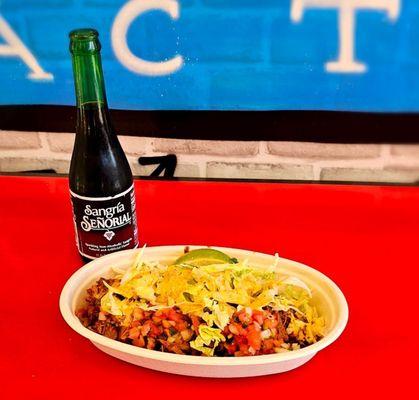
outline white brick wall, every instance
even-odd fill
[[[24,134],[20,132],[14,131],[0,131],[0,149],[4,150],[25,149],[37,149],[41,148],[41,143],[39,134],[32,132],[28,132]]]
[[[175,153],[178,157],[178,166],[175,176],[182,177],[240,178],[273,179],[319,180],[394,182],[412,182],[419,181],[419,145],[337,144],[304,143],[294,142],[259,142],[217,141],[143,138],[120,136],[120,140],[131,164],[134,175],[149,175],[154,166],[140,166],[137,162],[138,157],[144,155],[148,156]],[[16,132],[0,131],[0,171],[21,171],[47,169],[53,169],[60,173],[67,173],[74,141],[74,134],[69,133]]]
[[[344,144],[329,144],[315,143],[283,142],[268,142],[267,148],[269,153],[279,156],[286,157],[294,157],[316,159],[353,159],[376,158],[380,156],[380,145]]]

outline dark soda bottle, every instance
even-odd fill
[[[69,181],[77,244],[80,254],[87,259],[93,259],[116,251],[138,247],[138,236],[135,206],[135,198],[132,173],[127,159],[112,126],[106,98],[100,51],[101,47],[96,29],[79,29],[70,32],[70,50],[72,57],[77,105],[76,137],[70,166]]]

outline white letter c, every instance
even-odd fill
[[[146,61],[134,55],[130,50],[127,43],[127,32],[131,24],[140,14],[153,9],[159,9],[166,12],[174,19],[178,19],[179,15],[179,3],[175,0],[131,0],[123,6],[117,15],[113,24],[111,35],[112,46],[116,56],[123,65],[128,69],[136,73],[152,76],[171,74],[183,66],[183,57],[178,55],[167,61],[157,62]]]

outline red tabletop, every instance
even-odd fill
[[[104,354],[69,328],[62,319],[58,307],[59,294],[68,277],[82,265],[75,246],[67,180],[63,178],[9,177],[0,177],[0,254],[2,283],[0,293],[0,336],[3,347],[0,359],[1,398],[14,399],[20,394],[32,399],[78,398],[83,399],[179,398],[186,399],[238,399],[257,396],[296,399],[358,398],[370,396],[374,398],[409,397],[417,387],[419,350],[419,327],[417,311],[419,287],[419,187],[397,187],[303,184],[212,182],[193,181],[135,181],[141,242],[149,245],[174,244],[197,244],[236,247],[281,255],[311,265],[329,276],[341,287],[349,302],[350,316],[348,326],[340,339],[302,367],[280,375],[232,380],[193,378],[162,373],[128,364]]]

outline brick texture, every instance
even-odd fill
[[[37,149],[41,147],[40,139],[38,133],[32,132],[3,131],[0,131],[0,150],[17,149]]]
[[[371,144],[367,145],[355,144],[329,144],[305,142],[304,143],[292,142],[268,142],[268,152],[275,155],[286,157],[311,158],[334,159],[348,159],[371,158],[378,157],[380,154],[380,146]]]
[[[388,182],[411,183],[419,180],[419,170],[412,170],[392,167],[384,170],[376,169],[346,168],[323,168],[320,175],[320,180],[341,181],[375,182]]]
[[[417,158],[419,163],[419,146],[418,144],[416,145],[393,145],[390,150],[392,155],[400,156],[404,156]]]
[[[132,155],[136,156],[147,155],[146,150],[147,146],[150,141],[150,138],[125,136],[119,135],[118,137],[122,147],[127,155]]]
[[[277,164],[245,163],[212,162],[209,162],[207,166],[207,177],[216,178],[238,178],[261,179],[279,179],[312,180],[314,176],[312,167],[307,165]]]
[[[180,154],[201,154],[227,156],[255,156],[258,152],[259,142],[246,142],[224,141],[196,140],[164,139],[154,139],[152,146],[153,150],[157,152]]]
[[[48,144],[50,148],[53,152],[71,153],[73,149],[75,137],[75,133],[47,133],[47,138]]]
[[[69,170],[69,166],[70,162],[69,159],[54,159],[47,157],[37,158],[39,157],[28,157],[16,156],[14,157],[4,157],[0,158],[0,171],[9,172],[40,171],[38,170],[52,169],[59,173],[67,174]]]
[[[56,152],[71,153],[74,145],[75,133],[48,133],[47,136],[48,143],[51,151]],[[118,137],[123,148],[127,155],[132,155],[137,156],[144,155],[147,144],[150,140],[149,138],[136,137],[122,136],[118,136]]]
[[[176,168],[175,177],[200,177],[200,173],[199,166],[196,164],[179,163]],[[131,161],[131,168],[134,176],[149,176],[157,166],[140,166],[136,161]]]
[[[419,145],[367,145],[276,142],[262,143],[258,142],[185,140],[133,137],[120,135],[119,139],[128,157],[134,176],[149,176],[156,166],[139,166],[137,158],[142,155],[150,156],[171,153],[177,154],[179,162],[175,173],[175,177],[198,177],[256,179],[326,180],[335,181],[374,182],[390,182],[409,183],[419,181]],[[19,172],[52,169],[59,173],[68,173],[71,154],[75,135],[71,133],[48,133],[5,131],[0,131],[0,171]],[[268,154],[260,153],[259,148],[266,149]],[[287,158],[285,163],[281,157]]]

